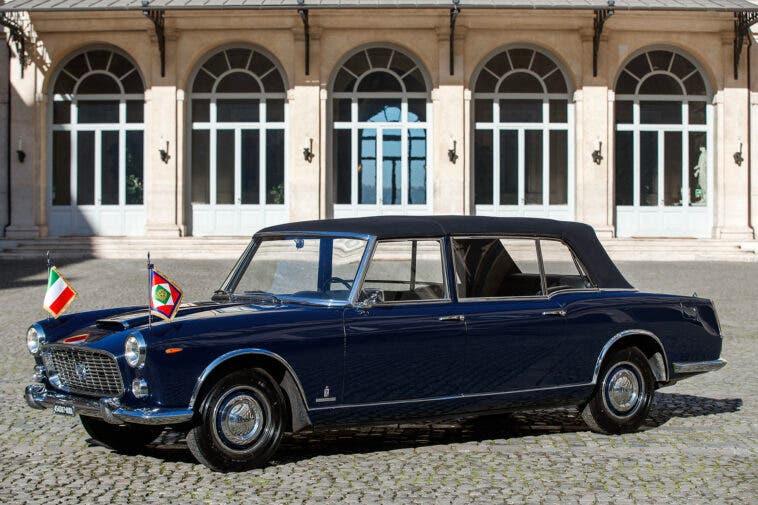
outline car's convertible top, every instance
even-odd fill
[[[632,287],[613,263],[600,243],[592,227],[581,223],[533,218],[517,218],[478,216],[379,216],[373,217],[295,222],[264,228],[258,233],[348,233],[374,236],[378,239],[429,238],[449,236],[475,236],[508,235],[543,237],[560,239],[571,247],[591,278],[599,288],[610,289],[628,289]]]

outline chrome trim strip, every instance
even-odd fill
[[[326,407],[317,407],[308,410],[314,411],[334,409],[367,407],[404,404],[446,400],[475,398],[524,393],[580,387],[593,386],[595,383],[577,383],[557,386],[550,386],[509,391],[466,394],[458,394],[436,397],[413,399],[350,404],[345,404]]]
[[[163,425],[178,424],[191,420],[193,413],[192,409],[179,409],[145,408],[134,409],[122,406],[117,398],[84,398],[47,390],[43,384],[32,384],[26,387],[24,397],[29,406],[36,409],[44,409],[57,405],[61,405],[73,407],[74,413],[102,419],[107,422],[113,424],[129,423],[151,425]]]
[[[285,238],[293,236],[303,236],[326,237],[342,237],[369,240],[374,237],[374,235],[363,233],[347,232],[325,231],[299,231],[295,230],[289,232],[277,231],[259,232],[255,234],[253,238],[260,237],[280,237]]]
[[[254,348],[248,348],[231,351],[220,356],[213,360],[203,371],[198,378],[189,402],[189,409],[193,411],[200,389],[204,382],[213,370],[222,363],[234,357],[245,355],[261,355],[273,358],[283,365],[292,376],[296,384],[304,404],[307,410],[308,405],[304,390],[298,377],[293,368],[280,355],[264,349]]]
[[[596,384],[602,363],[607,353],[611,346],[621,339],[627,337],[635,335],[644,335],[653,338],[660,347],[664,363],[665,374],[664,381],[669,381],[669,363],[665,349],[660,340],[655,334],[649,331],[641,329],[630,329],[618,333],[609,339],[603,347],[597,359],[592,378],[592,384]]]
[[[701,373],[719,370],[720,369],[727,365],[727,361],[722,359],[696,362],[674,362],[672,365],[674,373],[680,374]]]

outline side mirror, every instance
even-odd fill
[[[384,295],[383,290],[375,288],[367,288],[362,291],[363,299],[356,304],[356,308],[362,309],[366,309],[379,304],[384,303]]]

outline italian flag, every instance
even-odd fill
[[[43,308],[56,318],[64,311],[77,295],[77,293],[68,283],[58,270],[54,266],[49,269],[49,277],[47,289],[43,304]]]

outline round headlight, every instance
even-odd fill
[[[40,328],[35,325],[29,328],[27,332],[27,347],[30,353],[34,355],[39,351],[41,345],[45,343],[44,331]]]
[[[141,334],[137,332],[129,334],[125,341],[125,348],[124,353],[125,359],[128,365],[134,368],[140,368],[144,366],[146,354],[146,346],[143,338]]]

